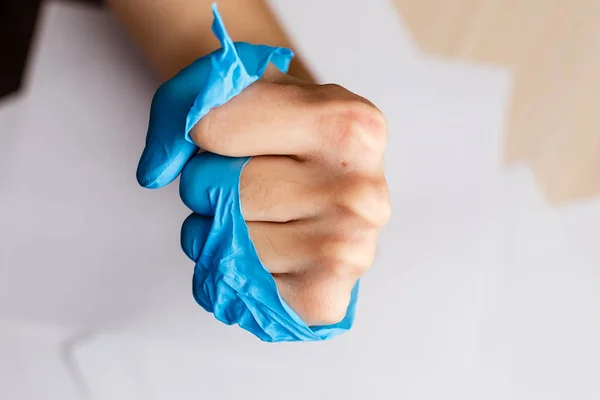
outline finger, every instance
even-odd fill
[[[384,116],[369,102],[340,87],[332,85],[296,85],[259,81],[250,86],[241,94],[222,106],[214,108],[190,131],[190,138],[202,148],[212,152],[233,157],[267,155],[281,155],[296,156],[303,159],[326,160],[343,160],[345,165],[350,164],[345,158],[355,158],[367,151],[380,153],[384,142],[386,129]]]
[[[340,276],[345,275],[354,280],[365,271],[374,261],[376,250],[376,232],[370,229],[362,231],[347,231],[342,238],[338,232],[333,233],[334,225],[331,220],[320,220],[318,221],[298,221],[289,223],[247,222],[250,237],[260,259],[269,271],[274,274],[297,274],[301,272],[315,274],[328,271]]]
[[[214,216],[219,207],[233,207],[232,212],[239,212],[239,178],[242,170],[248,159],[244,158],[233,158],[220,156],[212,153],[204,152],[195,156],[188,162],[183,170],[180,181],[180,196],[185,205],[197,214],[205,216]]]
[[[346,125],[359,121],[369,124],[372,117],[368,111],[374,108],[363,99],[342,88],[334,90],[329,89],[334,85],[325,86],[306,84],[301,85],[281,83],[281,78],[275,82],[263,80],[254,83],[238,96],[222,106],[214,108],[190,131],[190,138],[202,148],[212,152],[233,157],[267,155],[290,155],[308,157],[327,149],[337,136],[346,136]]]
[[[336,324],[345,318],[349,309],[353,291],[356,285],[357,280],[351,277],[334,275],[325,273],[313,274],[308,278],[301,275],[278,275],[274,277],[280,294],[284,300],[303,320],[309,326]]]
[[[240,182],[240,193],[243,217],[247,221],[287,222],[315,217],[325,208],[329,192],[326,187],[327,183],[327,175],[322,173],[315,173],[316,166],[299,162],[288,157],[269,156],[253,157],[243,169]]]
[[[259,81],[248,87],[245,91],[222,106],[214,108],[190,131],[190,138],[202,148],[215,153],[235,157],[262,155],[294,155],[310,152],[315,145],[307,132],[317,132],[317,121],[314,110],[306,110],[306,91],[296,86]]]
[[[267,270],[273,274],[292,274],[298,272],[313,262],[314,252],[314,242],[304,225],[294,223],[284,224],[261,222],[248,222],[247,225],[251,240],[261,261]]]
[[[182,71],[182,73],[159,88],[153,99],[151,108],[149,125],[144,149],[138,164],[136,176],[138,183],[144,188],[160,188],[170,183],[178,176],[185,164],[198,150],[197,145],[185,139],[185,123],[190,104],[202,88],[203,79],[193,79],[194,76],[206,76],[210,67],[210,61],[202,59],[196,63]]]
[[[180,194],[183,201],[191,210],[201,215],[213,216],[220,202],[237,201],[241,202],[241,211],[246,221],[287,222],[315,217],[325,206],[329,190],[327,190],[327,175],[322,173],[315,174],[315,166],[299,162],[287,157],[254,157],[246,164],[247,159],[225,157],[206,152],[195,156],[185,167],[180,182]]]
[[[197,262],[199,259],[207,239],[208,239],[213,222],[212,218],[201,216],[197,214],[192,214],[187,217],[183,224],[181,231],[181,245],[184,252],[192,261]]]

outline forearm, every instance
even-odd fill
[[[157,69],[164,79],[168,79],[196,59],[218,48],[219,44],[211,33],[212,15],[210,6],[215,0],[106,0],[109,6],[150,61]],[[263,0],[222,0],[217,4],[233,40],[293,48],[290,42]],[[310,76],[297,59],[290,66],[290,75],[309,80]]]

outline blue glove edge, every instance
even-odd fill
[[[166,186],[178,177],[186,163],[196,154],[199,148],[190,138],[190,131],[210,110],[226,103],[264,75],[267,66],[272,63],[281,71],[286,73],[294,56],[293,52],[287,48],[252,44],[244,42],[232,42],[226,31],[216,5],[213,3],[213,31],[222,45],[220,49],[197,59],[159,87],[154,96],[152,102],[146,144],[137,168],[136,178],[141,187],[155,189]]]

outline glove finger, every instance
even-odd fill
[[[222,211],[221,215],[226,212],[241,213],[239,206],[239,181],[242,169],[250,158],[232,158],[205,152],[194,156],[186,165],[182,173],[180,181],[180,196],[185,205],[197,214],[211,217],[215,215],[218,207],[230,207],[231,211]]]
[[[181,233],[181,245],[184,252],[192,261],[197,262],[201,254],[207,239],[208,239],[213,222],[213,218],[206,217],[193,213],[187,217],[182,226]]]

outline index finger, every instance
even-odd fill
[[[277,82],[261,81],[255,82],[242,93],[225,104],[212,109],[190,132],[190,137],[197,145],[206,150],[218,154],[233,157],[240,157],[270,155],[286,155],[310,159],[343,155],[348,156],[348,152],[368,151],[373,144],[369,142],[372,133],[385,130],[385,122],[379,110],[368,101],[338,86],[334,85],[293,84],[285,84],[289,78],[282,76]]]

